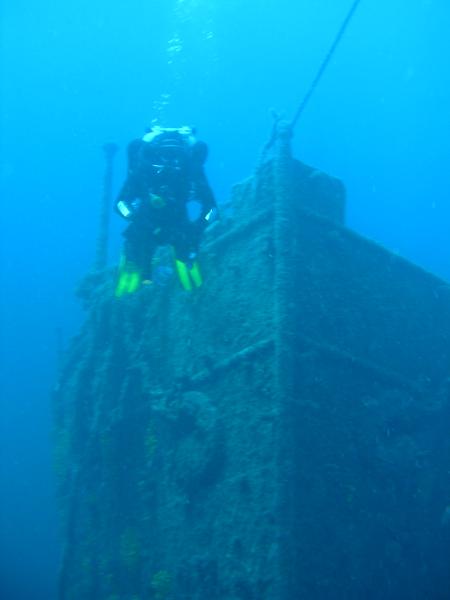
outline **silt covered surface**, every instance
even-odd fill
[[[449,583],[450,518],[449,439],[444,423],[449,420],[450,296],[447,284],[344,227],[345,192],[341,182],[294,160],[283,150],[253,177],[234,188],[231,202],[221,222],[207,235],[200,257],[205,285],[188,294],[175,281],[116,300],[112,273],[101,273],[89,278],[82,289],[87,309],[86,323],[66,354],[55,396],[55,448],[65,539],[60,588],[62,598],[106,600],[169,599],[266,600],[380,598],[445,598]]]

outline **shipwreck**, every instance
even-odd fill
[[[273,154],[251,178],[235,186],[223,219],[207,234],[200,257],[205,284],[191,293],[181,289],[176,280],[118,299],[114,297],[114,275],[107,269],[90,278],[82,291],[87,310],[85,324],[65,354],[54,396],[55,452],[64,541],[59,598],[66,600],[317,600],[447,598],[450,587],[450,286],[444,281],[345,227],[345,188],[340,181],[291,157],[289,136],[280,135]]]

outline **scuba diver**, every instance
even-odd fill
[[[116,201],[116,209],[130,224],[124,232],[125,243],[119,270],[116,297],[136,291],[142,285],[152,283],[152,259],[158,246],[172,246],[177,274],[184,289],[190,290],[201,285],[202,279],[197,260],[198,247],[205,229],[217,212],[216,203],[204,171],[208,150],[207,145],[195,138],[194,132],[190,127],[172,128],[152,127],[141,139],[133,140],[128,147],[128,175]]]

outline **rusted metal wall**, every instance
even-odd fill
[[[344,228],[344,191],[341,183],[292,160],[286,144],[253,178],[235,187],[230,210],[206,241],[201,256],[205,284],[193,293],[184,293],[174,280],[168,287],[148,289],[118,300],[113,297],[113,279],[106,273],[86,294],[88,309],[86,324],[68,352],[55,395],[55,454],[66,544],[61,573],[61,599],[263,600],[438,597],[449,581],[444,557],[450,546],[445,510],[450,498],[448,437],[440,423],[449,418],[450,308],[448,285]]]

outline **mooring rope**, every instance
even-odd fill
[[[299,118],[303,112],[316,88],[328,65],[340,42],[361,0],[355,0],[352,5],[337,34],[314,79],[310,87],[305,95],[296,112],[294,117],[291,122],[291,127],[294,128]]]
[[[279,136],[279,125],[283,122],[283,129],[286,134],[286,128],[290,129],[291,135],[296,124],[307,105],[339,44],[361,0],[355,0],[352,5],[343,22],[313,81],[301,102],[296,112],[292,121],[288,122],[273,110],[271,110],[274,122],[270,136],[262,149],[256,170],[257,173],[265,161],[270,149],[274,146]]]

